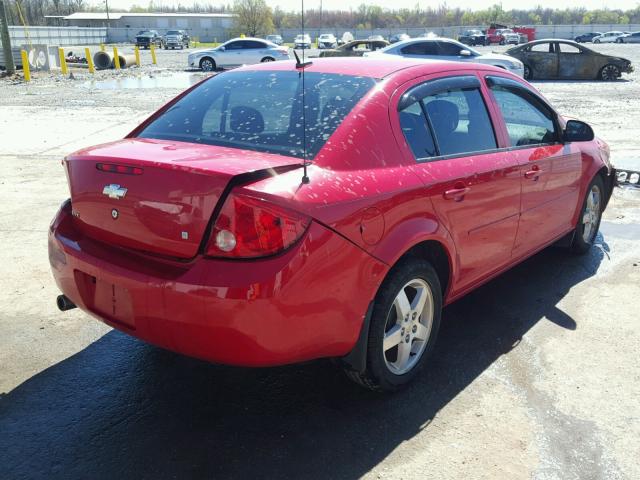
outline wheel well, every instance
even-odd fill
[[[451,263],[446,248],[439,242],[435,240],[429,240],[417,244],[403,254],[399,261],[409,256],[419,257],[428,260],[434,268],[438,276],[441,286],[442,294],[444,299],[449,286],[451,273]]]
[[[610,198],[613,192],[613,188],[615,183],[615,178],[609,175],[608,167],[603,167],[595,174],[601,177],[603,184],[607,190],[606,195],[605,203],[605,207],[607,206]]]

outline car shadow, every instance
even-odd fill
[[[0,478],[156,478],[276,478],[358,478],[373,468],[403,442],[428,427],[435,415],[500,357],[516,347],[525,334],[539,322],[550,321],[567,330],[580,329],[580,323],[556,306],[572,287],[595,274],[609,247],[600,235],[598,245],[585,256],[574,256],[550,247],[445,309],[439,342],[428,367],[408,389],[394,395],[373,394],[350,383],[328,360],[281,368],[246,369],[217,366],[157,349],[113,330],[74,355],[30,378],[0,399]]]

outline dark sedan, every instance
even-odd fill
[[[481,31],[482,30],[468,30],[464,32],[458,36],[458,41],[462,43],[470,46],[483,45],[488,45],[488,40],[486,34]]]
[[[607,81],[612,81],[621,77],[622,73],[630,73],[634,70],[630,61],[624,58],[602,54],[594,51],[570,40],[552,39],[535,41],[507,50],[507,54],[522,61],[524,65],[524,75],[526,79],[555,79],[588,80],[597,79]]]
[[[599,36],[603,34],[600,32],[589,32],[577,36],[573,39],[578,43],[591,43],[596,36]]]
[[[381,49],[389,45],[389,42],[382,40],[354,40],[338,47],[334,49],[325,50],[320,53],[320,57],[338,57],[361,56],[366,52],[370,52]]]

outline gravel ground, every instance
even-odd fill
[[[638,299],[640,295],[640,192],[617,189],[605,215],[597,246],[585,257],[574,257],[554,247],[546,250],[445,309],[439,343],[430,369],[410,388],[394,396],[373,395],[351,384],[326,361],[283,368],[251,370],[215,366],[157,349],[106,327],[76,309],[62,314],[54,306],[56,291],[47,262],[46,231],[52,216],[68,192],[59,159],[77,148],[122,137],[149,114],[203,74],[183,72],[187,53],[158,51],[159,65],[119,72],[99,72],[91,79],[86,71],[74,70],[74,81],[55,75],[38,75],[30,85],[0,79],[1,182],[0,254],[0,478],[312,478],[480,478],[595,479],[640,478],[640,333],[638,329]],[[536,86],[564,113],[587,121],[611,144],[615,161],[640,168],[640,75],[637,71],[618,82],[536,82]],[[640,68],[640,48],[635,45],[603,45],[596,48],[630,58]]]

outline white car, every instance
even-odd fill
[[[332,34],[321,34],[318,39],[317,43],[319,49],[332,49],[337,47],[337,38]]]
[[[310,49],[311,47],[311,40],[309,35],[307,34],[300,34],[295,37],[294,44],[294,48],[297,49]]]
[[[500,35],[504,38],[500,43],[506,45],[513,44],[518,45],[520,42],[520,35],[511,29],[498,29],[495,33],[496,35]]]
[[[200,50],[194,52],[188,56],[188,66],[191,68],[197,68],[207,71],[257,63],[289,59],[289,49],[259,38],[234,38],[215,48]]]
[[[612,43],[619,42],[618,38],[619,39],[625,35],[625,33],[621,31],[611,31],[603,34],[599,36],[594,37],[592,41],[594,43]]]
[[[455,61],[485,63],[505,69],[521,77],[524,77],[524,66],[522,62],[510,56],[499,54],[483,54],[457,41],[445,38],[427,39],[418,38],[396,43],[377,51],[365,53],[365,57],[375,57],[392,55],[415,59],[434,59]]]
[[[344,32],[339,41],[339,44],[345,44],[351,42],[355,40],[355,38],[351,32]]]

